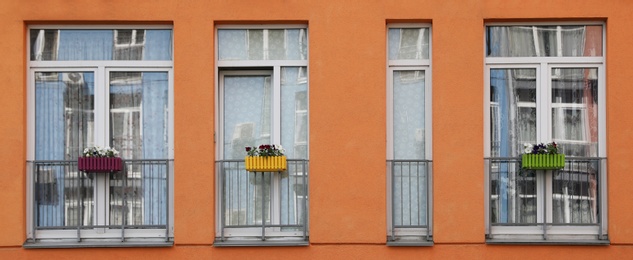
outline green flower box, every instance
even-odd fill
[[[524,154],[522,157],[522,168],[528,169],[539,170],[547,170],[560,169],[564,168],[565,164],[565,154]]]

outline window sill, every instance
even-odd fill
[[[434,241],[388,241],[385,245],[392,247],[430,247],[434,245]]]
[[[586,239],[576,239],[578,240],[570,239],[542,240],[530,239],[520,240],[522,239],[503,239],[486,239],[486,244],[495,245],[585,245],[606,246],[610,245],[610,240]]]
[[[56,240],[36,241],[28,240],[23,244],[23,248],[28,249],[64,248],[114,248],[137,247],[172,247],[174,244],[173,239],[172,241],[158,240],[149,240],[127,241],[117,241],[109,240],[105,241],[95,240],[88,240],[77,242],[78,241],[62,240]]]
[[[306,240],[263,240],[265,241],[259,240],[228,240],[222,241],[216,238],[213,244],[214,247],[276,247],[280,246],[282,247],[305,246],[309,246],[309,241],[306,237]]]

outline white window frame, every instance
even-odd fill
[[[432,58],[432,29],[431,24],[419,23],[392,23],[387,25],[386,49],[387,79],[386,89],[387,119],[386,131],[387,133],[387,143],[386,156],[387,160],[395,160],[393,147],[394,143],[393,137],[394,131],[393,104],[393,93],[394,89],[393,82],[393,75],[395,71],[423,71],[425,78],[424,100],[425,128],[424,138],[425,144],[425,160],[432,160],[432,68],[431,64]],[[389,48],[388,33],[389,29],[399,29],[402,28],[423,28],[429,30],[429,55],[428,59],[389,59]],[[392,184],[391,171],[387,168],[387,237],[393,234],[397,237],[427,237],[432,237],[433,232],[433,193],[432,188],[433,178],[432,163],[428,172],[428,180],[426,196],[427,196],[427,221],[428,229],[424,228],[415,228],[393,229],[392,226]],[[429,241],[419,243],[419,239],[413,241],[418,245],[431,245]],[[397,241],[394,245],[398,245]]]
[[[551,113],[553,108],[557,106],[551,103],[551,82],[555,75],[551,72],[553,68],[595,68],[598,72],[598,151],[597,158],[606,158],[606,28],[606,24],[601,22],[562,22],[558,23],[488,23],[483,26],[512,26],[517,25],[528,26],[602,25],[602,56],[576,57],[486,57],[486,38],[484,34],[484,66],[484,158],[491,158],[490,77],[490,69],[536,69],[536,111],[538,123],[536,134],[537,143],[546,143],[552,140],[551,126],[552,122]],[[600,221],[599,226],[565,226],[559,225],[553,226],[547,225],[548,240],[544,243],[554,243],[562,241],[587,240],[596,241],[596,235],[608,234],[607,197],[607,179],[606,162],[601,162],[600,209]],[[519,226],[493,226],[490,222],[490,180],[488,170],[490,165],[486,161],[484,170],[485,174],[485,219],[486,234],[493,237],[490,242],[501,242],[505,240],[510,242],[525,241],[533,242],[543,239],[543,227],[539,224]],[[547,223],[552,223],[552,205],[546,201],[552,201],[552,171],[546,171],[545,175],[537,173],[537,222],[542,223],[545,210]],[[526,106],[535,106],[532,104],[522,104]],[[545,104],[538,105],[539,101]]]
[[[140,60],[83,60],[61,61],[32,61],[30,56],[31,52],[30,41],[27,40],[27,114],[27,161],[35,161],[35,72],[90,72],[94,74],[94,145],[109,146],[109,83],[110,72],[122,71],[127,72],[165,72],[168,76],[168,105],[172,112],[174,108],[173,77],[173,59],[168,61]],[[114,239],[120,240],[123,236],[127,239],[149,239],[172,240],[173,236],[174,216],[173,208],[174,202],[173,169],[170,165],[169,173],[168,202],[168,230],[160,229],[125,229],[123,234],[121,229],[105,228],[85,229],[79,230],[79,236],[83,239],[106,243]],[[27,167],[26,207],[27,239],[37,239],[36,243],[46,244],[47,239],[57,240],[62,239],[77,240],[78,230],[34,230],[34,190],[32,185],[34,178],[32,170]],[[109,207],[109,200],[108,195],[109,181],[107,175],[100,174],[95,176],[94,197],[95,206],[94,215],[94,225],[108,225]],[[66,25],[38,25],[28,27],[27,39],[30,37],[31,30],[46,29],[64,30],[81,29],[107,30],[128,29],[160,29],[173,30],[172,26],[155,25],[151,26],[121,25],[70,26]],[[174,159],[174,113],[170,112],[168,120],[168,155],[168,159]],[[82,246],[78,241],[65,246]],[[55,247],[54,242],[49,245]],[[151,244],[153,241],[145,241]]]
[[[309,67],[309,46],[307,50],[307,56],[305,60],[219,60],[219,44],[218,31],[224,29],[237,29],[241,30],[256,29],[305,29],[307,34],[308,26],[303,24],[276,25],[218,25],[215,29],[215,51],[216,57],[215,78],[219,79],[214,83],[216,102],[215,130],[214,139],[216,150],[216,160],[224,160],[223,142],[225,135],[223,128],[224,116],[224,102],[223,97],[224,77],[231,75],[270,75],[272,79],[272,93],[271,144],[281,144],[281,106],[280,102],[281,94],[281,67]],[[228,240],[238,240],[253,241],[251,237],[260,235],[262,228],[225,228],[224,237]],[[272,174],[271,179],[271,189],[273,189],[270,206],[273,213],[271,217],[272,222],[279,221],[279,202],[280,191],[278,174]],[[267,237],[271,237],[273,241],[285,240],[294,241],[303,236],[303,232],[287,231],[280,231],[280,228],[274,228],[268,227],[265,232]],[[221,218],[222,204],[218,202],[223,198],[222,189],[216,188],[216,212],[215,220],[216,226],[215,236],[220,238],[222,227]],[[308,211],[307,212],[305,227],[307,235],[309,236]],[[265,39],[263,45],[264,57],[266,55],[268,47]],[[215,174],[216,187],[219,183],[219,174]],[[308,109],[307,113],[309,118],[309,83],[308,85]],[[309,160],[309,141],[307,145],[307,160]],[[249,245],[259,245],[256,240]],[[309,138],[309,119],[307,132]],[[309,82],[309,74],[306,80]],[[309,33],[306,38],[309,39]]]

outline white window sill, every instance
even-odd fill
[[[174,244],[173,239],[169,241],[165,241],[164,239],[129,239],[125,241],[107,239],[99,240],[101,239],[80,240],[82,241],[63,239],[56,240],[50,239],[45,240],[39,240],[35,241],[31,240],[27,240],[22,246],[26,249],[62,248],[101,248],[124,247],[172,247]]]
[[[486,244],[495,245],[585,245],[606,246],[610,245],[610,241],[607,239],[603,240],[593,239],[555,239],[551,240],[535,239],[486,239]]]
[[[270,247],[281,246],[309,246],[309,240],[306,236],[306,240],[300,239],[269,239],[265,240],[257,239],[226,239],[223,241],[218,238],[216,238],[213,244],[214,247],[265,247],[272,246]]]

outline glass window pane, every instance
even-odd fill
[[[493,224],[500,223],[537,223],[537,184],[535,171],[521,169],[520,162],[510,161],[493,161],[490,166],[491,190],[490,188],[491,198],[491,220]]]
[[[168,72],[111,72],[109,88],[110,92],[110,127],[111,145],[119,151],[122,158],[126,160],[139,159],[168,159],[168,99]],[[167,166],[163,164],[149,163],[145,161],[127,161],[123,170],[109,175],[110,225],[162,225],[166,224],[167,178]]]
[[[31,61],[82,60],[172,60],[172,31],[162,29],[152,30],[134,29],[100,30],[88,29],[84,30],[68,29],[61,30],[51,29],[30,29]]]
[[[552,197],[553,223],[598,223],[598,209],[599,201],[598,182],[600,161],[596,160],[567,160],[564,169],[556,172],[552,177]]]
[[[552,88],[552,136],[554,141],[558,142],[561,146],[563,153],[569,156],[597,156],[598,152],[598,80],[597,76],[598,72],[597,68],[553,68],[551,72]]]
[[[490,99],[491,137],[491,157],[508,157],[519,156],[523,151],[523,143],[536,143],[536,69],[490,69],[490,91],[491,95]]]
[[[218,31],[218,50],[219,60],[307,60],[307,34],[306,29],[222,29]]]
[[[486,53],[488,57],[577,57],[602,56],[602,25],[567,25],[565,26],[487,26],[487,36]]]
[[[421,70],[404,70],[400,71],[394,71],[393,78],[393,139],[394,159],[425,159],[425,71]]]
[[[168,72],[110,72],[110,126],[111,146],[119,150],[122,158],[127,159],[164,159],[168,157],[168,88]]]
[[[42,227],[92,225],[93,202],[93,183],[87,173],[78,172],[75,167],[68,167],[69,163],[64,161],[76,161],[85,147],[94,145],[94,74],[90,72],[35,72],[35,161],[53,160],[57,162],[37,162],[35,166],[34,177],[36,188],[36,226]]]
[[[388,30],[389,60],[416,60],[429,59],[429,28],[392,28]]]
[[[94,119],[94,74],[90,72],[35,72],[35,105],[35,127],[36,131],[35,160],[74,160],[81,155],[84,148],[93,145]]]
[[[245,147],[271,143],[272,125],[272,97],[271,76],[267,75],[247,75],[243,76],[227,75],[224,80],[224,159],[243,159],[245,155]]]
[[[308,110],[307,87],[307,67],[283,67],[281,71],[281,136],[281,143],[285,150],[288,158],[299,159],[307,159],[308,133]]]

